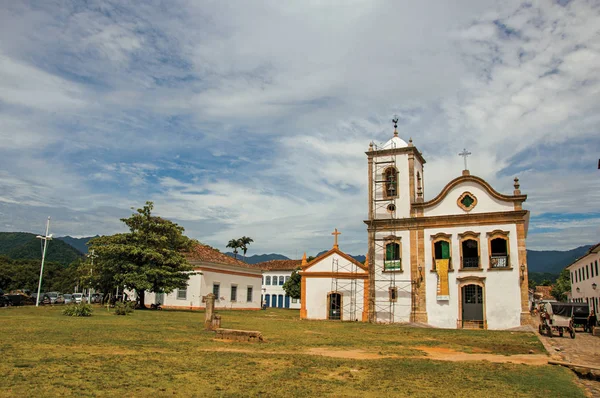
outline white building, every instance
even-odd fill
[[[177,289],[169,294],[146,293],[145,300],[146,304],[159,303],[165,308],[198,310],[205,309],[204,297],[211,292],[217,297],[215,303],[215,309],[259,310],[261,306],[261,270],[254,268],[250,265],[221,253],[209,246],[200,244],[195,246],[191,252],[185,255],[188,262],[193,266],[194,270],[188,281],[187,289]]]
[[[527,197],[520,192],[518,179],[514,179],[514,192],[510,195],[498,193],[482,178],[471,175],[466,166],[461,175],[450,181],[432,200],[424,200],[425,185],[424,158],[415,146],[400,139],[396,131],[393,137],[380,147],[370,144],[367,154],[369,204],[367,226],[369,248],[367,266],[355,262],[337,248],[337,241],[332,250],[302,268],[302,318],[319,319],[366,320],[372,322],[417,322],[443,328],[470,328],[503,329],[517,327],[530,321],[526,247],[529,213],[521,207]],[[341,307],[348,316],[336,314]]]
[[[293,271],[299,268],[301,264],[301,260],[272,260],[252,265],[262,270],[262,298],[265,302],[267,307],[287,308],[294,309],[300,309],[300,300],[289,297],[286,293],[283,288],[284,283],[288,281]]]
[[[335,237],[333,248],[308,263],[304,259],[302,263],[301,280],[301,306],[300,315],[301,319],[321,319],[351,321],[367,321],[367,316],[368,270],[365,266],[339,249],[337,238],[338,233],[337,228],[334,233]]]
[[[585,302],[589,304],[591,310],[593,309],[596,314],[600,308],[600,278],[599,274],[600,250],[600,242],[590,248],[586,254],[567,267],[570,273],[571,287],[571,301],[578,302]]]
[[[371,144],[367,153],[369,186],[369,219],[364,222],[368,225],[369,247],[369,276],[372,304],[368,316],[372,322],[420,322],[443,328],[469,328],[504,329],[518,326],[529,321],[526,247],[525,242],[530,213],[521,207],[527,196],[521,194],[516,177],[512,196],[498,193],[484,179],[471,175],[466,166],[461,175],[452,180],[432,199],[425,201],[425,160],[411,140],[407,143],[401,139],[395,130],[393,137],[381,147]]]

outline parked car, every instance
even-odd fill
[[[95,293],[91,295],[91,302],[94,303],[102,303],[103,298],[103,294],[101,293]]]
[[[49,297],[51,305],[52,304],[64,304],[64,298],[61,292],[49,292],[44,294]]]
[[[72,294],[64,294],[63,296],[64,300],[64,304],[69,304],[74,303],[74,300]]]
[[[72,298],[73,299],[75,303],[79,304],[83,302],[83,303],[87,302],[87,300],[85,296],[81,293],[73,293]]]

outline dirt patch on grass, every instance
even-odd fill
[[[496,363],[511,363],[533,365],[547,365],[548,361],[548,356],[543,354],[531,354],[509,355],[511,356],[483,353],[469,353],[459,352],[449,348],[439,347],[432,347],[420,346],[415,348],[420,350],[426,353],[426,356],[420,358],[426,358],[436,360],[456,362],[469,361],[486,361]]]
[[[347,359],[378,359],[398,357],[394,355],[382,355],[378,353],[364,351],[362,350],[334,350],[327,348],[312,348],[302,353],[309,355],[317,355],[336,358]]]
[[[450,348],[421,346],[413,348],[422,351],[425,355],[412,356],[396,355],[386,355],[375,352],[371,352],[363,350],[336,350],[325,347],[311,348],[305,351],[266,351],[240,348],[216,347],[209,349],[200,349],[200,351],[213,351],[243,353],[265,354],[270,355],[312,355],[343,359],[372,360],[392,358],[428,359],[453,362],[474,361],[486,361],[494,363],[509,363],[533,365],[547,365],[548,356],[543,354],[500,355],[485,353],[467,353],[454,350]]]

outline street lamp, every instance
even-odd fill
[[[46,229],[46,232],[44,236],[38,235],[36,238],[44,240],[44,245],[42,254],[42,258],[38,288],[36,299],[36,307],[39,307],[40,296],[42,280],[44,264],[47,246],[48,240],[52,240],[52,235],[47,233],[49,232],[50,217],[48,217]]]
[[[90,279],[90,284],[91,285],[92,280],[91,279],[93,271],[94,259],[94,258],[98,257],[98,256],[94,254],[94,249],[92,249],[90,253],[90,254],[87,255],[88,258],[91,258]],[[91,304],[91,286],[90,286],[88,288],[88,304]]]

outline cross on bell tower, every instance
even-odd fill
[[[340,233],[342,232],[338,232],[337,227],[333,233],[332,231],[332,235],[334,235],[334,243],[333,248],[335,249],[339,249],[338,240],[338,235],[342,234]]]

